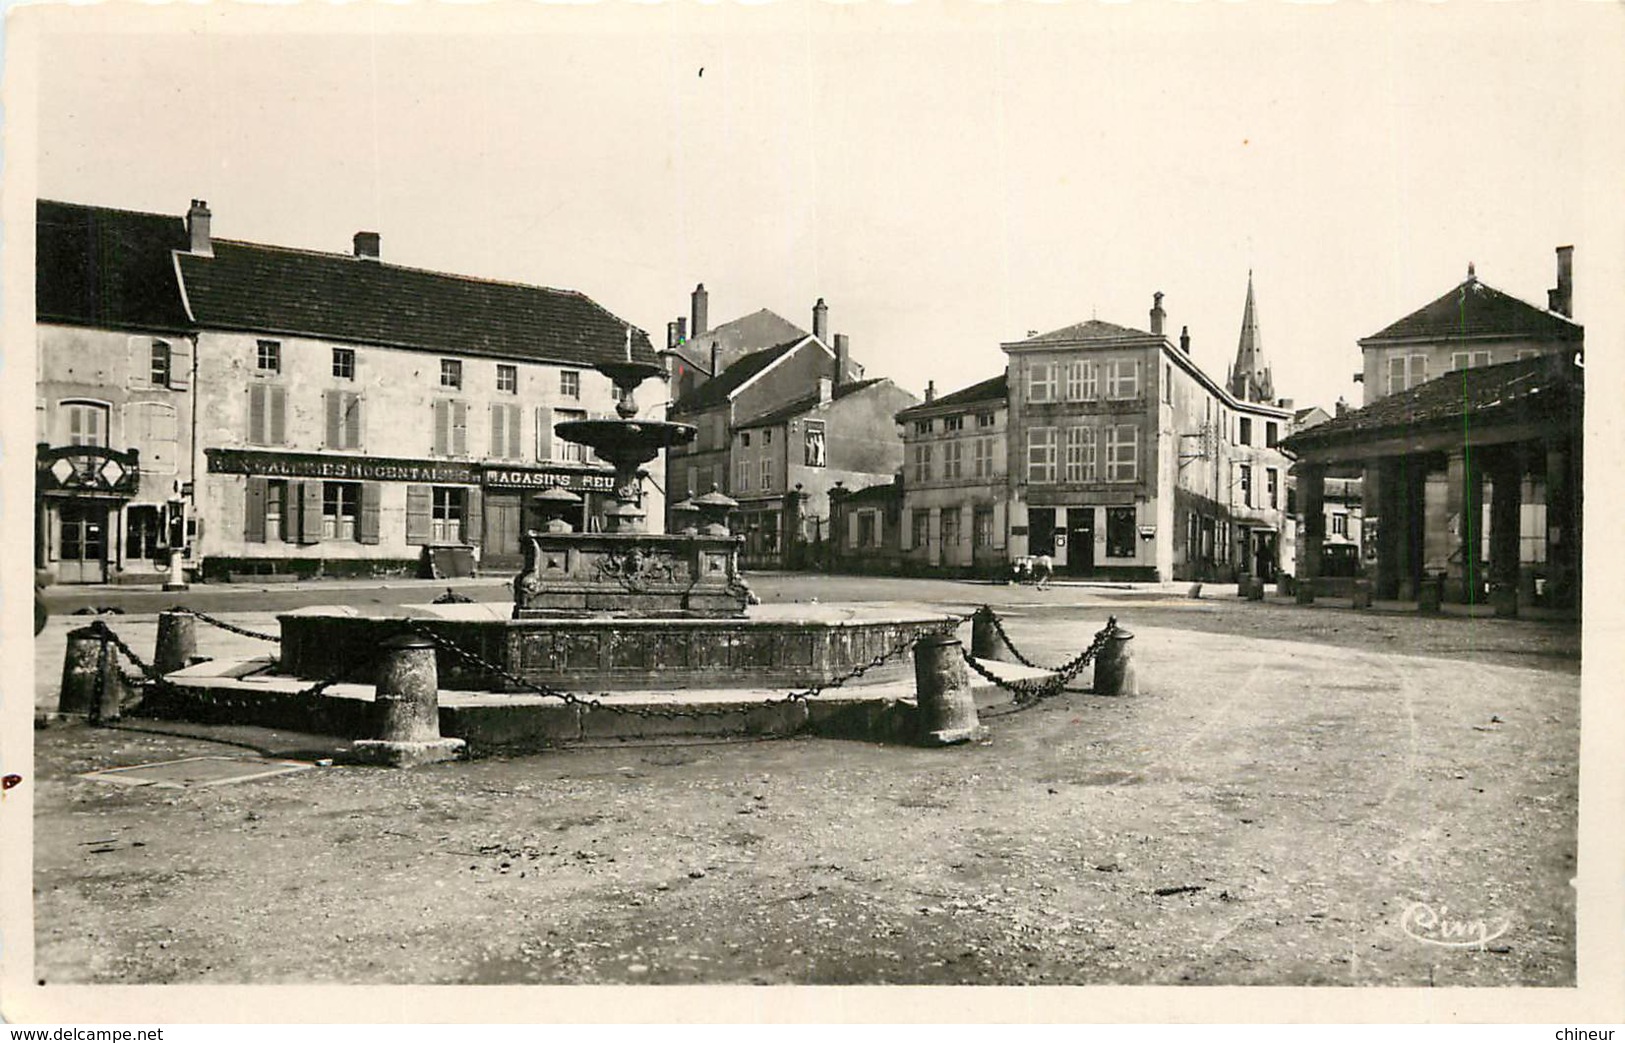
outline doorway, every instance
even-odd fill
[[[1253,533],[1254,548],[1253,577],[1261,582],[1272,583],[1276,580],[1277,546],[1277,533],[1261,531]]]
[[[1094,570],[1094,507],[1067,508],[1068,554],[1066,570],[1071,575],[1086,575]]]
[[[100,504],[65,501],[59,505],[58,558],[57,580],[62,583],[102,583],[106,581],[108,509]]]
[[[1055,554],[1055,508],[1029,508],[1029,554],[1034,556]]]
[[[521,502],[519,493],[503,493],[488,491],[484,498],[484,503],[482,564],[506,567],[518,566],[521,558]]]

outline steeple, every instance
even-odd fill
[[[1257,318],[1251,269],[1249,270],[1247,292],[1237,353],[1227,384],[1228,390],[1238,398],[1247,401],[1270,403],[1274,401],[1273,385],[1270,369],[1263,359]]]

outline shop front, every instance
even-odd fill
[[[36,568],[64,584],[106,583],[116,579],[128,558],[135,565],[159,563],[168,567],[167,520],[162,506],[152,504],[130,510],[128,521],[135,527],[136,542],[133,546],[124,530],[128,506],[139,490],[139,458],[136,450],[121,451],[94,445],[38,446],[36,456]]]
[[[552,518],[560,518],[578,532],[596,530],[605,504],[613,495],[614,475],[608,468],[523,467],[490,465],[482,469],[484,511],[482,568],[488,569],[520,568],[523,563],[522,535],[528,530],[539,530]],[[572,493],[579,499],[575,504],[542,498],[542,494],[555,489]]]

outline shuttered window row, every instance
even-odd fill
[[[253,543],[282,542],[307,545],[329,542],[352,542],[368,545],[380,544],[382,483],[372,482],[327,482],[316,480],[287,480],[250,476],[245,485],[244,540]],[[482,491],[477,487],[414,485],[406,486],[404,539],[407,544],[456,543],[479,544],[483,506]]]

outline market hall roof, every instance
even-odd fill
[[[1539,308],[1485,284],[1470,273],[1466,280],[1440,297],[1359,342],[1361,346],[1379,342],[1442,341],[1457,339],[1507,338],[1570,341],[1583,339],[1583,326],[1556,312]]]
[[[188,307],[198,327],[328,339],[438,352],[590,366],[624,359],[627,324],[582,293],[397,266],[371,258],[213,239],[213,257],[178,250],[174,255]],[[632,327],[633,359],[657,363],[646,332]]]
[[[171,251],[188,248],[189,238],[183,218],[47,200],[36,201],[36,321],[108,328],[182,332],[191,328],[177,284]]]

